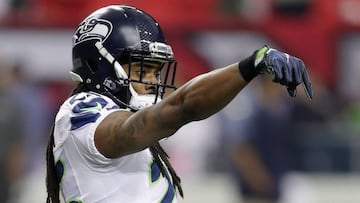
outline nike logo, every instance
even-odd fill
[[[79,109],[82,111],[88,111],[95,110],[100,111],[102,109],[102,105],[98,102],[96,102],[96,106],[84,108]]]

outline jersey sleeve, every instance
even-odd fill
[[[109,98],[99,94],[93,93],[81,93],[73,97],[68,100],[68,110],[69,116],[66,122],[68,122],[69,135],[67,143],[74,145],[72,146],[67,146],[76,148],[76,151],[87,160],[87,162],[98,165],[99,164],[106,164],[112,161],[104,156],[97,150],[94,140],[95,131],[97,127],[104,118],[114,111],[124,110],[126,109],[121,109]]]

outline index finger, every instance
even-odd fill
[[[304,88],[306,94],[309,99],[312,99],[313,98],[313,94],[312,85],[310,79],[310,78],[306,69],[305,67],[304,70],[302,77],[303,81],[303,83],[302,84]]]

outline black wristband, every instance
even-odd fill
[[[255,59],[255,52],[254,54],[247,58],[239,62],[238,67],[240,72],[242,76],[245,81],[249,82],[255,77],[258,75],[257,71],[256,71],[254,63]]]

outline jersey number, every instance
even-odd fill
[[[166,192],[162,198],[159,202],[160,203],[171,203],[173,200],[175,196],[174,186],[171,181],[168,173],[166,170],[166,177],[168,181],[168,188]],[[160,180],[162,175],[158,165],[153,160],[150,165],[150,179],[152,185]]]

